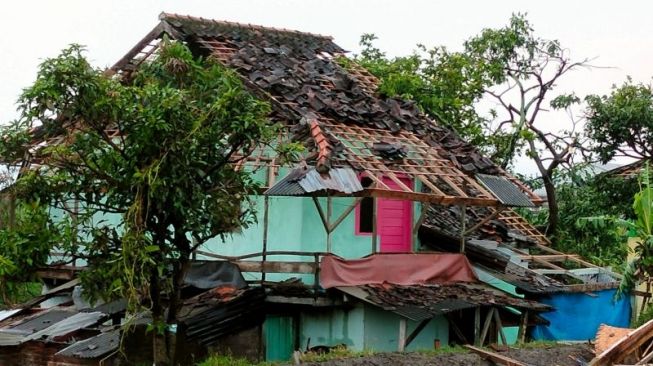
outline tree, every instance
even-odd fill
[[[174,347],[166,347],[173,340],[166,327],[176,323],[180,302],[180,288],[193,251],[210,238],[226,235],[253,222],[253,207],[250,200],[259,187],[248,171],[235,169],[235,163],[244,159],[258,146],[268,144],[277,134],[277,128],[268,121],[269,105],[256,99],[246,91],[237,76],[212,59],[196,58],[184,44],[164,40],[155,61],[143,63],[131,78],[123,79],[91,67],[80,46],[71,46],[60,55],[41,63],[35,83],[24,91],[19,100],[21,118],[2,131],[1,157],[6,161],[15,161],[27,155],[41,167],[22,172],[15,189],[21,196],[50,203],[54,207],[71,213],[76,220],[78,234],[66,251],[87,260],[88,269],[81,274],[83,288],[92,299],[127,298],[131,312],[148,309],[152,315],[155,332],[153,357],[157,365],[174,361]],[[108,214],[119,220],[118,225],[109,225],[104,219]],[[34,146],[34,140],[48,142],[44,147]],[[164,293],[170,300],[164,304]]]
[[[588,105],[586,130],[587,134],[594,142],[594,150],[603,162],[607,162],[616,156],[624,156],[638,158],[648,158],[653,157],[653,91],[650,85],[634,84],[630,78],[621,87],[614,86],[610,95],[590,95],[586,99]]]
[[[576,253],[600,266],[609,266],[618,271],[623,270],[628,251],[626,232],[616,223],[616,219],[632,219],[634,215],[631,200],[638,189],[636,180],[610,176],[609,174],[597,175],[591,164],[577,164],[570,168],[560,169],[554,178],[560,211],[560,225],[556,237],[556,249],[566,253]],[[544,210],[533,211],[526,209],[520,211],[529,221],[538,226],[547,225],[548,212]]]
[[[485,89],[491,84],[482,71],[472,64],[473,60],[465,53],[450,52],[444,47],[427,48],[420,44],[412,55],[390,58],[374,45],[375,35],[366,34],[361,37],[362,52],[354,60],[379,79],[378,91],[381,95],[414,100],[425,113],[452,130],[487,154],[493,155],[497,150],[497,146],[503,146],[508,135],[501,133],[493,135],[488,133],[491,128],[491,119],[481,115],[476,109],[476,105],[483,96]]]
[[[559,211],[553,178],[559,166],[570,163],[576,149],[582,145],[580,132],[576,130],[577,119],[571,118],[571,127],[558,133],[548,131],[541,121],[548,102],[553,109],[568,110],[581,100],[573,95],[559,95],[552,99],[551,93],[560,79],[574,69],[586,65],[587,59],[575,63],[558,41],[538,38],[524,15],[518,14],[511,17],[509,25],[498,29],[485,29],[478,35],[466,41],[462,52],[450,52],[441,46],[428,50],[420,46],[419,51],[411,56],[389,59],[371,44],[373,37],[364,36],[362,40],[363,50],[358,60],[382,81],[378,92],[415,99],[425,112],[489,154],[491,158],[505,169],[522,153],[532,159],[537,167],[546,190],[549,210],[547,233],[553,235],[558,227]],[[497,109],[491,110],[488,117],[481,117],[476,106],[482,97],[496,101]]]
[[[30,202],[20,202],[15,206],[1,211],[2,215],[0,219],[0,298],[5,306],[12,306],[18,301],[24,300],[26,296],[38,294],[33,291],[38,285],[37,270],[43,268],[47,265],[51,250],[60,248],[60,243],[65,242],[66,234],[70,232],[70,223],[67,219],[55,223],[50,216],[47,208],[36,201]],[[6,202],[2,202],[3,209]]]

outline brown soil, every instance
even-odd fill
[[[321,366],[411,366],[415,365],[432,366],[488,366],[493,364],[481,359],[476,353],[449,353],[433,355],[418,353],[381,353],[366,357],[334,360],[318,363],[307,363],[302,365]],[[594,357],[591,347],[585,343],[576,345],[554,345],[540,348],[524,349],[513,349],[503,352],[495,352],[525,363],[530,366],[580,366]]]

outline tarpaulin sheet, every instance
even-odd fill
[[[200,289],[211,289],[220,286],[227,285],[239,289],[247,287],[247,284],[242,275],[238,267],[232,263],[224,261],[192,261],[185,275],[184,283]]]
[[[398,285],[443,284],[459,282],[477,282],[478,280],[470,264],[465,256],[461,254],[377,254],[362,259],[346,260],[332,256],[325,256],[321,261],[320,283],[325,289],[340,286],[352,286],[388,283]]]
[[[608,289],[587,294],[583,293],[560,293],[537,299],[538,302],[553,306],[557,310],[539,315],[551,323],[547,326],[535,326],[532,335],[534,340],[557,340],[584,341],[594,338],[600,325],[605,324],[617,327],[628,327],[630,323],[631,311],[630,296],[622,296],[619,300],[615,300],[616,289]]]

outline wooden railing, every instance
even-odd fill
[[[246,272],[261,273],[261,280],[249,281],[255,283],[264,283],[266,279],[266,274],[273,273],[306,274],[310,274],[314,276],[314,287],[316,290],[319,286],[320,262],[321,257],[330,254],[325,252],[284,251],[270,251],[253,253],[237,256],[227,256],[199,250],[195,254],[207,257],[220,260],[228,261],[238,266],[242,272]],[[310,257],[311,261],[303,261],[299,260],[295,261],[268,260],[268,257],[274,257],[277,256]],[[259,258],[261,260],[253,260]]]

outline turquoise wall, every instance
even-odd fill
[[[400,316],[392,312],[386,311],[372,305],[365,304],[365,325],[364,348],[375,351],[382,351],[393,352],[398,350],[398,341]],[[406,349],[406,351],[426,350],[433,349],[435,339],[439,339],[442,347],[447,346],[449,339],[449,328],[447,320],[442,316],[437,316],[430,321],[427,325],[411,343]],[[406,336],[412,333],[419,323],[408,320],[407,327]]]
[[[364,332],[365,314],[363,304],[357,304],[352,308],[317,308],[313,311],[306,311],[301,313],[300,318],[300,343],[302,350],[306,347],[308,339],[310,338],[310,346],[325,345],[330,346],[342,344],[346,345],[348,349],[356,350],[360,350],[364,349]]]
[[[383,352],[392,352],[397,351],[400,316],[396,314],[362,302],[357,302],[349,308],[315,308],[301,312],[299,318],[299,340],[301,349],[305,350],[309,337],[311,347],[320,345],[331,346],[343,344],[349,349],[355,351],[369,350]],[[288,347],[288,340],[293,327],[291,319],[275,316],[271,316],[266,319],[266,353],[269,361],[287,359],[291,354]],[[439,339],[442,347],[446,347],[448,343],[449,324],[443,316],[438,316],[430,321],[427,325],[406,349],[408,351],[425,350],[434,349],[434,340]],[[418,322],[408,320],[406,337],[418,326]]]

